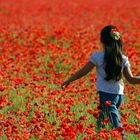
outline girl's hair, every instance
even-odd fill
[[[108,80],[114,79],[112,80],[119,81],[122,77],[122,72],[121,74],[122,66],[122,42],[121,37],[116,26],[109,25],[105,27],[101,30],[100,39],[104,46],[105,53],[104,58],[104,62],[105,66],[104,69],[106,73],[106,75],[105,80],[110,81]]]

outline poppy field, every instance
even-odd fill
[[[71,75],[84,66],[93,52],[100,49],[100,32],[103,27],[111,24],[117,26],[122,35],[124,52],[128,57],[131,64],[131,68],[133,75],[140,76],[140,4],[139,0],[89,0],[31,0],[0,0],[0,140],[121,140],[121,130],[110,128],[110,124],[107,119],[102,120],[106,127],[97,134],[95,130],[96,119],[99,113],[99,105],[98,96],[96,92],[96,68],[80,79],[73,81],[66,89],[61,89],[61,84]],[[119,111],[122,124],[127,136],[127,140],[140,140],[140,85],[131,85],[124,79],[125,86],[124,99]]]

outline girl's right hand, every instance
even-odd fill
[[[61,88],[64,89],[64,85],[66,87],[71,83],[67,80],[65,81],[61,84]]]

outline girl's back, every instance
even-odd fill
[[[103,51],[97,51],[99,52],[94,52],[91,56],[89,60],[91,62],[95,65],[96,65],[96,71],[97,75],[96,73],[97,77],[96,75],[97,80],[96,81],[96,85],[97,91],[102,91],[111,93],[116,94],[123,94],[124,86],[123,80],[121,78],[119,81],[111,80],[107,81],[105,80],[106,74],[104,68],[104,58],[105,52]],[[122,61],[122,71],[124,67],[130,67],[130,64],[128,60],[128,59],[129,58],[124,55],[122,55],[123,60]]]

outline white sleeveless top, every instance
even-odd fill
[[[111,80],[107,81],[103,79],[106,77],[106,73],[105,73],[103,65],[104,57],[104,51],[98,51],[100,52],[95,52],[90,56],[89,61],[91,61],[95,66],[96,64],[96,87],[97,91],[101,91],[110,93],[115,94],[119,94],[123,95],[124,93],[124,83],[122,79],[119,81]],[[124,54],[122,57],[123,57],[123,61],[122,65],[123,69],[125,67],[129,67],[131,66],[129,62],[128,57],[127,58]]]

